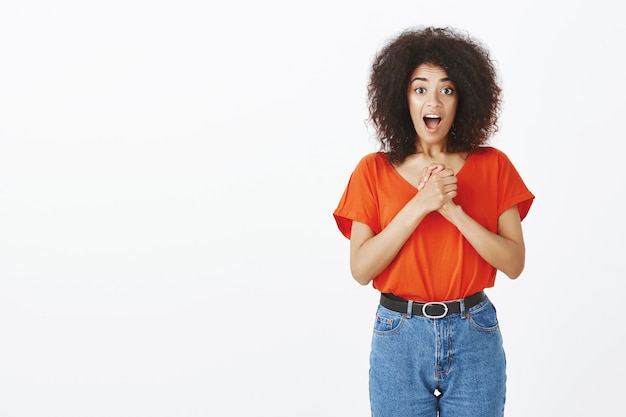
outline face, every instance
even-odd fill
[[[420,64],[413,72],[411,76],[407,94],[407,98],[411,117],[418,137],[418,145],[425,146],[432,144],[441,144],[445,146],[449,132],[454,120],[458,101],[458,97],[454,85],[443,68],[430,64]]]

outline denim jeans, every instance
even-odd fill
[[[378,305],[370,357],[370,402],[373,417],[502,417],[504,412],[506,376],[506,360],[495,308],[487,296],[481,303],[467,310],[438,319],[434,319],[395,312]]]

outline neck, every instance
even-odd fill
[[[418,143],[416,147],[417,153],[421,153],[429,157],[435,157],[439,155],[447,153],[445,143],[427,144]]]

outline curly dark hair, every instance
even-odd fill
[[[469,152],[484,144],[497,131],[502,99],[498,76],[488,50],[482,43],[457,29],[449,28],[422,27],[415,29],[407,29],[387,43],[374,58],[367,90],[369,121],[376,130],[381,149],[392,163],[401,163],[410,155],[416,153],[416,132],[409,112],[407,93],[411,75],[417,66],[426,63],[437,65],[443,68],[456,87],[458,101],[453,134],[448,135],[447,152]]]

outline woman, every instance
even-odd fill
[[[501,102],[501,91],[489,52],[480,42],[455,29],[426,27],[404,31],[382,48],[373,63],[368,90],[370,120],[376,129],[382,149],[362,158],[352,174],[334,215],[339,229],[350,241],[350,268],[355,280],[364,286],[370,283],[382,294],[376,314],[370,359],[370,401],[373,417],[406,416],[494,417],[503,415],[506,377],[505,357],[495,309],[483,290],[493,286],[498,269],[513,280],[523,273],[525,250],[521,221],[527,214],[534,198],[505,154],[486,143],[496,131]]]

